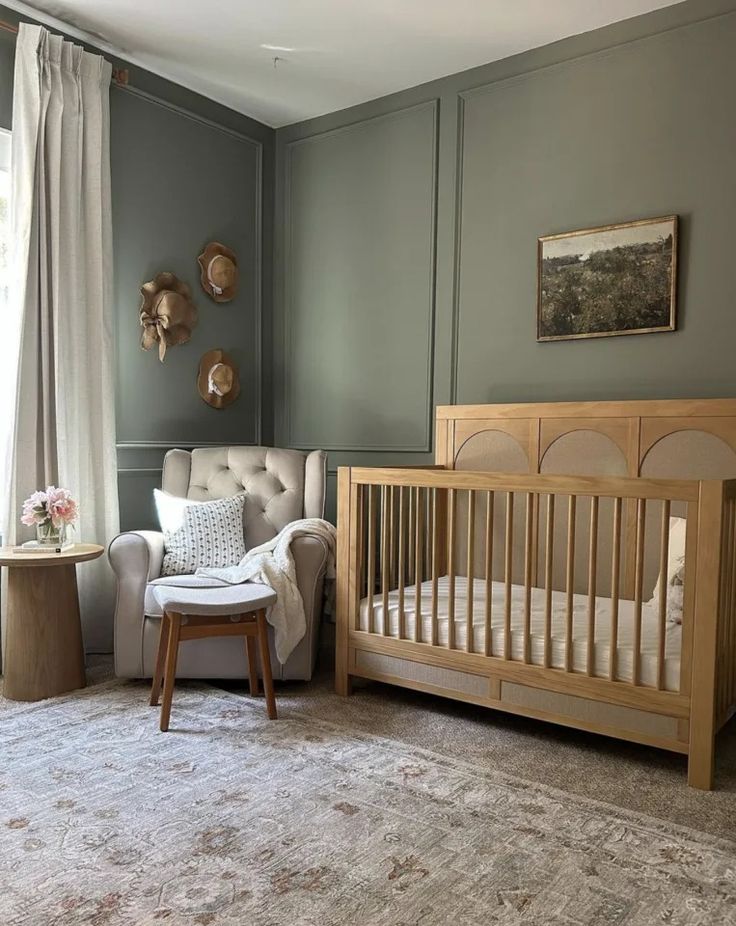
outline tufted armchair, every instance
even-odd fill
[[[274,537],[286,524],[303,517],[323,517],[325,496],[326,458],[321,450],[305,454],[298,451],[258,447],[235,447],[169,451],[164,459],[162,488],[171,494],[204,502],[245,492],[244,521],[245,546],[248,550]],[[150,531],[120,533],[110,544],[109,557],[118,585],[114,632],[116,674],[120,677],[139,678],[152,676],[162,612],[153,591],[157,583],[198,584],[196,577],[159,578],[164,552],[162,533]],[[274,659],[272,666],[275,679],[311,679],[317,651],[327,549],[320,539],[300,536],[291,547],[305,610],[307,633],[283,666]],[[178,676],[193,678],[238,678],[247,676],[245,652],[239,637],[187,641],[181,645]]]

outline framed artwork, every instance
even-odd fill
[[[543,341],[604,337],[676,330],[677,216],[672,215],[540,237],[538,243],[537,341]]]

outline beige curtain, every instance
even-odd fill
[[[112,313],[112,258],[109,147],[109,102],[110,64],[43,28],[23,24],[19,30],[16,53],[13,106],[11,225],[15,244],[13,293],[15,340],[11,352],[18,360],[12,373],[18,388],[8,461],[8,491],[4,516],[8,538],[11,543],[20,537],[19,513],[22,502],[32,490],[54,484],[69,488],[81,507],[75,539],[106,544],[119,529],[115,443]],[[78,569],[85,646],[89,652],[109,652],[112,647],[113,578],[106,557]]]

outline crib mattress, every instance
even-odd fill
[[[482,579],[474,579],[471,589],[466,577],[458,575],[455,579],[455,649],[465,650],[468,595],[472,594],[473,653],[485,653],[486,582]],[[645,604],[642,609],[639,682],[644,685],[656,686],[659,643],[658,612],[653,606]],[[618,680],[631,681],[633,670],[633,645],[636,608],[631,600],[619,600],[619,610],[616,659]],[[611,599],[598,597],[595,606],[594,675],[608,678],[611,643],[610,623]],[[587,672],[588,638],[588,595],[573,595],[573,630],[572,663],[574,671]],[[567,613],[566,592],[554,591],[552,595],[552,641],[550,659],[552,668],[565,668],[565,632]],[[667,690],[679,691],[680,671],[681,625],[670,622],[666,623],[664,685]],[[531,664],[543,665],[546,591],[534,587],[531,598]],[[493,582],[492,587],[491,610],[491,655],[500,656],[504,653],[506,591],[504,582]],[[524,613],[525,591],[523,586],[511,585],[511,658],[523,662],[524,654]],[[438,578],[438,643],[447,646],[449,622],[449,576]],[[432,629],[431,608],[432,582],[421,583],[420,642],[430,642]],[[382,595],[373,597],[373,626],[369,626],[370,600],[364,597],[360,605],[360,630],[383,630]],[[416,587],[412,585],[404,589],[405,638],[415,639],[416,608],[415,603]],[[399,637],[399,590],[393,589],[388,595],[389,635]]]

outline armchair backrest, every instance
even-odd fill
[[[290,522],[305,517],[324,517],[327,454],[321,451],[306,452],[264,447],[238,446],[217,448],[199,448],[189,451],[173,449],[165,455],[162,478],[162,489],[171,494],[199,501],[206,501],[235,495],[245,491],[244,530],[246,548],[250,549],[271,539]]]

